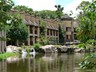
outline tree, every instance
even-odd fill
[[[49,19],[47,18],[51,19],[55,19],[57,16],[57,15],[55,11],[47,10],[44,10],[40,11],[35,11],[35,14],[43,19],[47,19],[45,18]]]
[[[78,29],[77,30],[78,34],[77,35],[79,40],[83,42],[85,42],[89,39],[94,39],[96,34],[95,32],[96,30],[96,20],[95,22],[96,18],[95,19],[96,15],[96,1],[95,0],[91,2],[87,2],[83,1],[80,5],[81,6],[78,6],[81,11],[82,9],[82,13],[80,13],[78,17],[79,25]],[[87,4],[87,5],[86,6],[86,4]]]
[[[62,19],[60,18],[64,15],[63,14],[64,7],[61,7],[61,5],[55,5],[55,8],[57,8],[56,12],[59,19]]]
[[[20,15],[16,14],[14,14],[11,19],[11,22],[9,26],[11,27],[9,28],[11,29],[7,30],[7,38],[9,38],[12,42],[16,42],[15,45],[17,43],[18,46],[18,43],[23,41],[27,39],[28,37],[28,30],[25,24],[22,23],[22,19]]]
[[[60,24],[59,25],[59,42],[60,44],[64,44],[64,31]]]
[[[22,12],[27,13],[31,15],[34,14],[34,13],[32,8],[28,8],[27,6],[20,5],[22,6],[17,5],[19,6],[15,6],[14,9],[20,12]]]
[[[88,8],[87,7],[91,4],[89,1],[82,1],[79,6],[78,5],[76,9],[79,10],[77,9],[84,11]]]
[[[9,16],[8,11],[9,13],[14,4],[12,0],[0,0],[0,31],[3,30],[5,30],[6,25],[8,24],[7,21],[10,20],[10,14]]]

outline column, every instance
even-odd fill
[[[33,36],[33,40],[32,38],[33,41],[33,44],[35,44],[35,36]]]
[[[30,45],[30,24],[28,27],[28,40],[27,38],[28,42],[28,45]]]
[[[38,26],[37,30],[38,29],[37,33],[39,38],[40,36],[40,28]]]
[[[35,44],[35,26],[33,26],[33,44]]]

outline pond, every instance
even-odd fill
[[[42,55],[44,54],[39,54],[35,56],[25,57],[24,56],[12,57],[8,58],[5,60],[0,61],[0,72],[96,72],[96,71],[85,71],[80,69],[78,64],[80,63],[84,55],[84,54],[77,53],[73,54],[69,54],[65,53],[61,54],[53,53],[48,53],[50,54],[46,54]]]

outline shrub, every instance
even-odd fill
[[[42,45],[46,45],[49,44],[49,40],[45,37],[42,36],[39,40],[38,38],[38,43]]]
[[[41,44],[37,43],[33,45],[34,49],[39,49],[41,46]]]
[[[95,63],[96,58],[96,54],[91,54],[91,55],[84,57],[84,58],[79,64],[80,68],[83,69],[96,69],[96,61]]]
[[[6,52],[7,53],[0,54],[0,60],[5,59],[11,56],[15,56],[19,54],[18,53],[14,53]]]
[[[96,45],[96,40],[92,39],[89,39],[89,41],[88,39],[86,43],[89,44]]]
[[[78,47],[81,48],[86,49],[86,44],[79,44]]]

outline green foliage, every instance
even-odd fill
[[[94,0],[91,2],[83,1],[78,7],[78,9],[82,10],[82,13],[81,11],[78,17],[79,25],[77,32],[78,32],[77,35],[78,39],[82,42],[85,42],[90,39],[94,39],[95,37],[96,32],[95,34],[96,30],[96,20],[95,22],[96,18],[96,12],[95,14],[96,10],[96,1]]]
[[[46,27],[46,22],[42,20],[40,20],[40,38],[38,39],[38,43],[41,43],[39,44],[44,45],[49,44],[49,42],[46,36],[47,28],[46,29],[47,25]]]
[[[17,53],[11,53],[7,52],[7,53],[0,54],[0,60],[5,59],[11,56],[15,56],[19,54]]]
[[[57,15],[55,11],[47,10],[44,10],[40,11],[36,11],[35,14],[43,19],[49,19],[47,18],[52,19],[58,18],[57,17]]]
[[[56,12],[57,14],[57,18],[60,19],[61,19],[61,18],[64,14],[63,15],[63,10],[64,8],[60,6],[62,5],[55,5],[55,8],[57,8]]]
[[[77,37],[81,42],[85,42],[89,39],[95,38],[94,37],[94,30],[90,19],[86,16],[83,17],[83,16],[79,18],[79,23],[80,21],[79,27],[77,29]],[[95,27],[95,26],[94,25],[94,27]]]
[[[15,13],[12,17],[12,18],[11,22],[9,26],[11,27],[9,28],[11,29],[7,30],[6,35],[7,33],[7,38],[9,38],[13,41],[17,42],[17,40],[21,42],[22,41],[26,40],[28,37],[28,30],[26,24],[24,24],[22,23],[22,19],[20,15],[16,14]]]
[[[11,9],[14,4],[12,0],[0,0],[0,30],[5,30],[7,23],[8,25],[7,21],[10,20],[10,14],[7,13],[11,10]]]
[[[78,5],[76,9],[79,10],[77,9],[84,10],[90,5],[90,2],[88,1],[82,1],[79,6]]]
[[[4,36],[0,37],[0,41],[6,41],[6,37],[2,37]]]
[[[64,45],[64,31],[60,25],[59,26],[59,43],[63,43]]]
[[[79,65],[81,69],[96,69],[96,61],[95,63],[96,58],[96,54],[92,54],[90,55],[89,55],[85,57],[84,58],[82,61],[82,63],[81,61]]]
[[[28,8],[28,7],[21,5],[22,6],[17,5],[19,6],[15,6],[14,9],[20,12],[28,13],[28,14],[32,15],[33,13],[33,9],[32,8]]]
[[[40,37],[45,36],[46,30],[47,30],[46,27],[46,22],[42,20],[40,20]]]
[[[78,47],[81,48],[86,49],[86,44],[79,44]]]
[[[88,44],[91,44],[95,46],[96,44],[96,40],[92,39],[89,39],[89,41],[88,39],[86,43]]]
[[[42,44],[40,45],[45,45],[49,44],[49,39],[47,37],[43,36],[42,37],[38,39],[38,43]]]
[[[56,19],[58,15],[57,14],[55,11],[48,10],[36,11],[32,11],[34,10],[25,6],[21,5],[22,6],[15,6],[14,9],[18,11],[27,13],[31,15],[37,16],[43,19],[49,18],[50,19]]]
[[[36,49],[39,49],[41,46],[41,44],[37,43],[32,46]]]

